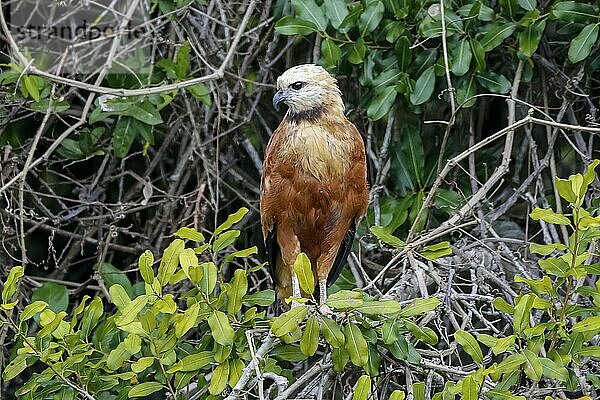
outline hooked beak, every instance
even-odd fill
[[[279,108],[279,104],[282,102],[283,102],[288,99],[288,94],[281,90],[280,90],[276,92],[273,98],[273,106],[278,112]]]

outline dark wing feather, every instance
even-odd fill
[[[273,229],[267,232],[265,239],[264,237],[265,246],[269,264],[269,270],[272,276],[273,281],[276,285],[277,280],[276,275],[276,264],[278,255],[280,250],[276,235],[276,230],[274,226]]]
[[[354,220],[352,224],[346,233],[342,241],[334,262],[330,271],[327,278],[327,286],[331,286],[337,279],[341,273],[345,264],[346,264],[347,258],[352,248],[352,244],[355,236],[356,230],[356,224]]]

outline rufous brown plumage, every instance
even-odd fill
[[[299,297],[301,293],[293,269],[294,261],[300,252],[305,252],[311,262],[315,280],[319,285],[318,293],[321,302],[325,301],[327,284],[331,284],[339,276],[351,248],[357,224],[367,211],[369,195],[366,177],[366,161],[364,144],[360,134],[354,125],[346,118],[341,93],[336,84],[336,80],[322,67],[310,63],[290,68],[277,79],[277,91],[272,101],[276,109],[282,102],[288,105],[288,111],[266,146],[260,193],[260,211],[262,228],[279,299],[284,299],[292,295]]]

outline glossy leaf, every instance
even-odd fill
[[[299,18],[285,16],[276,22],[275,29],[279,34],[291,36],[294,35],[305,36],[317,31],[317,27],[312,23]]]
[[[488,52],[494,49],[501,44],[516,30],[517,24],[511,23],[501,22],[503,23],[497,23],[492,25],[490,29],[480,38],[480,43],[485,52]]]
[[[424,71],[423,72],[416,81],[414,89],[410,95],[410,99],[411,103],[415,105],[419,105],[424,103],[428,101],[433,93],[435,87],[435,83],[436,79],[433,65]]]
[[[290,309],[290,310],[271,320],[271,329],[274,335],[280,337],[286,334],[291,332],[297,328],[300,321],[304,320],[308,312],[308,307],[304,305],[299,305]]]
[[[296,258],[293,268],[297,278],[300,286],[303,291],[309,294],[313,294],[315,287],[315,282],[313,272],[311,267],[311,263],[308,257],[305,253],[300,253]]]
[[[302,19],[311,23],[320,31],[325,31],[327,27],[327,18],[324,11],[322,7],[318,6],[314,0],[291,0],[291,3],[297,15]]]
[[[598,24],[591,24],[584,27],[580,33],[570,42],[568,53],[569,60],[573,63],[580,62],[588,57],[596,40],[597,42],[599,28]]]
[[[469,41],[463,39],[459,41],[458,46],[453,50],[452,55],[452,65],[451,69],[454,74],[458,76],[462,76],[468,72],[470,66],[472,55],[471,49]]]
[[[314,355],[316,351],[318,346],[319,332],[319,323],[316,317],[310,316],[307,321],[300,344],[300,348],[303,354],[310,356]]]
[[[184,247],[184,241],[180,239],[176,239],[167,247],[163,253],[163,256],[159,265],[157,277],[162,286],[165,286],[169,281],[175,272],[179,263],[179,254],[183,251]]]
[[[225,313],[215,310],[210,315],[208,318],[208,323],[210,327],[213,338],[216,342],[224,346],[228,346],[232,344],[234,339],[235,333]]]
[[[456,340],[463,348],[477,363],[482,364],[483,362],[483,354],[478,342],[470,333],[463,330],[459,330],[455,332],[454,336]]]
[[[354,323],[349,323],[345,328],[345,349],[348,353],[353,364],[359,367],[365,365],[368,361],[368,348],[367,343],[360,329]]]
[[[159,382],[144,382],[133,386],[128,393],[128,398],[145,397],[150,395],[162,389],[163,388],[163,384]]]
[[[367,375],[362,375],[358,380],[355,387],[352,399],[355,400],[367,400],[370,394],[371,390],[371,378]]]

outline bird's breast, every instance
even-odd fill
[[[321,181],[326,181],[343,177],[350,165],[350,156],[353,145],[353,139],[345,136],[341,126],[333,126],[334,130],[329,126],[324,126],[316,124],[297,124],[288,127],[283,144],[280,148],[280,156],[292,162],[301,171],[316,178]]]

